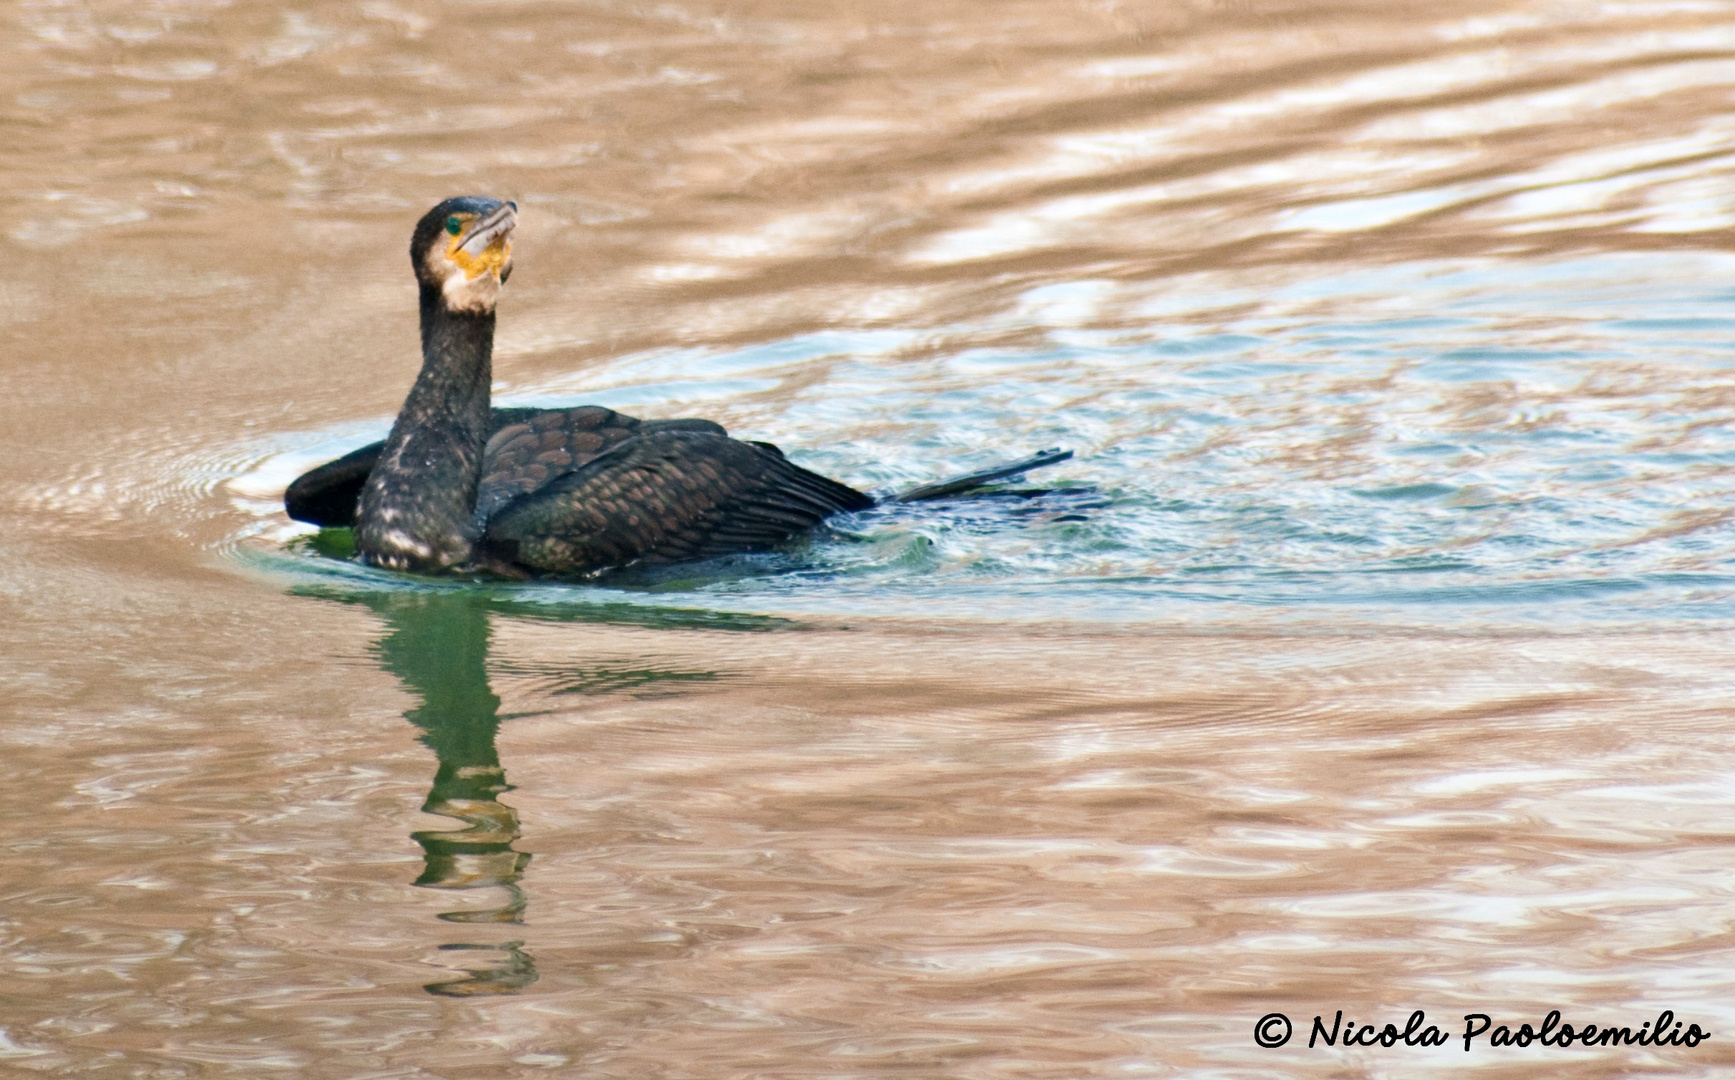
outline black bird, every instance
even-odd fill
[[[635,563],[668,563],[761,550],[806,531],[836,513],[872,507],[873,497],[792,464],[771,444],[731,439],[720,425],[700,419],[644,421],[593,405],[566,409],[491,409],[491,357],[497,296],[510,274],[516,203],[469,195],[446,200],[422,216],[409,248],[419,285],[423,366],[387,438],[301,475],[285,493],[289,517],[323,526],[353,526],[359,557],[383,568],[424,573],[480,569],[512,577],[585,574]],[[1071,456],[1069,451],[1047,451],[1032,458],[907,492],[899,500],[942,497]]]

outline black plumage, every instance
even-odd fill
[[[557,572],[569,567],[605,567],[637,562],[661,563],[708,558],[763,549],[807,530],[837,512],[872,507],[873,499],[844,485],[795,466],[774,449],[702,431],[671,431],[630,439],[579,466],[503,503],[491,515],[478,553],[483,564]]]
[[[420,285],[423,367],[386,439],[303,474],[285,493],[290,516],[322,525],[354,524],[359,557],[385,568],[421,572],[484,569],[512,576],[585,574],[639,562],[668,562],[764,549],[803,533],[835,513],[872,506],[871,497],[792,464],[773,446],[730,439],[722,427],[706,420],[642,421],[595,405],[562,410],[492,409],[489,398],[495,298],[510,269],[510,239],[517,207],[491,199],[466,197],[444,201],[421,219],[412,238],[411,255]]]
[[[534,424],[539,436],[552,425],[576,435],[592,431],[601,440],[594,449],[570,439],[566,443],[573,467],[635,435],[674,430],[694,430],[726,435],[721,425],[701,419],[643,420],[592,405],[573,409],[492,408],[490,442],[484,449],[484,472],[479,489],[478,520],[485,521],[489,511],[512,496],[534,488],[527,476],[500,475],[514,468],[524,448],[519,440],[499,454],[492,438],[506,428]],[[381,439],[304,473],[290,484],[285,494],[286,512],[292,519],[327,528],[354,527],[361,493],[386,444]],[[547,452],[539,446],[532,458]]]

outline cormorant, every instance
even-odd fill
[[[512,202],[468,195],[445,200],[420,218],[409,248],[419,286],[423,366],[387,438],[301,475],[285,492],[289,517],[323,526],[353,526],[358,556],[383,568],[424,573],[477,569],[514,577],[585,574],[635,563],[666,563],[761,550],[810,529],[833,514],[875,506],[873,497],[792,464],[774,445],[731,439],[720,425],[700,419],[644,421],[593,405],[566,409],[490,408],[491,362],[496,300],[512,269],[511,242],[518,207]],[[901,500],[941,497],[1069,457],[1069,451],[1048,451],[1029,459],[903,493]]]

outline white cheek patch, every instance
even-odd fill
[[[430,274],[441,283],[441,290],[447,308],[453,311],[480,314],[488,313],[495,309],[502,282],[493,272],[484,272],[474,278],[469,278],[464,269],[451,260],[440,247],[436,246],[426,254],[425,262]]]
[[[490,312],[495,309],[501,285],[500,281],[491,273],[485,273],[474,279],[468,279],[462,271],[454,268],[455,272],[444,281],[441,291],[450,310],[480,314]]]

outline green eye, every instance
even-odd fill
[[[447,233],[454,236],[458,235],[462,229],[462,224],[460,220],[456,215],[446,218],[445,227]]]

